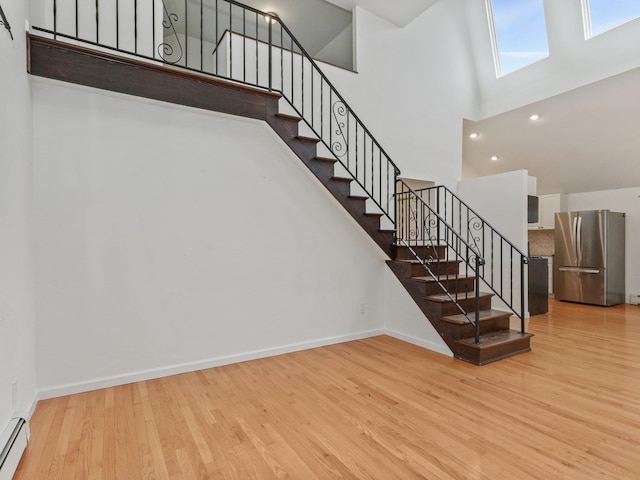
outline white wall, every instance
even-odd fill
[[[528,171],[524,170],[523,170],[459,181],[457,193],[460,198],[474,209],[481,216],[516,247],[526,254],[528,237],[527,232],[527,198],[529,183]],[[505,244],[503,248],[504,255],[502,264],[498,254],[500,247],[497,239],[492,247],[488,237],[484,243],[488,263],[485,267],[485,271],[489,272],[490,264],[489,259],[489,253],[494,250],[493,268],[496,273],[495,287],[500,291],[500,287],[497,278],[502,269],[504,285],[502,292],[509,294],[510,276],[513,271],[513,277],[514,292],[519,292],[520,278],[520,263],[516,262],[512,268],[510,261],[511,249]],[[513,304],[517,312],[520,308],[520,293],[516,293]],[[496,308],[506,309],[495,296],[492,302]],[[525,313],[528,307],[527,295],[525,295]],[[527,287],[526,268],[525,270],[525,292]],[[518,258],[514,251],[514,259]],[[481,291],[487,291],[481,287]],[[481,237],[480,233],[476,234]]]
[[[399,339],[452,357],[453,354],[442,338],[425,316],[390,269],[387,268],[384,273],[385,291],[384,313],[385,321],[385,333]]]
[[[466,9],[481,98],[479,111],[475,121],[541,100],[640,66],[640,18],[585,41],[583,28],[581,4],[580,0],[544,0],[544,4],[549,46],[549,57],[500,78],[496,78],[484,0],[464,0]]]
[[[0,84],[2,88],[2,105],[0,109],[0,432],[4,429],[9,418],[15,414],[23,416],[28,414],[35,397],[35,383],[33,331],[34,327],[33,309],[34,277],[32,247],[32,231],[30,219],[31,203],[31,174],[32,162],[31,139],[31,102],[28,77],[26,73],[26,46],[24,30],[26,7],[21,0],[2,1],[2,7],[11,26],[14,38],[13,42],[4,27],[0,27]],[[14,402],[12,390],[13,382],[17,382],[17,397]]]
[[[330,64],[344,68],[353,68],[353,42],[354,32],[353,25],[350,24],[337,36],[313,57],[317,59]]]
[[[359,8],[354,9],[354,22],[357,40],[357,75],[341,69],[328,67],[323,70],[401,170],[404,176],[453,186],[460,177],[462,152],[462,118],[470,116],[475,110],[476,95],[475,76],[462,0],[439,1],[406,27],[401,28]]]
[[[384,265],[382,253],[298,160],[264,123],[129,98],[45,80],[34,80],[34,170],[37,274],[37,378],[43,397],[347,339],[383,331]]]
[[[626,213],[625,264],[625,301],[629,302],[629,294],[640,294],[640,255],[637,247],[640,236],[640,187],[623,189],[572,194],[567,195],[567,211],[608,209],[613,211]]]

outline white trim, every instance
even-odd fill
[[[493,0],[485,0],[485,5],[489,27],[489,31],[494,63],[494,67],[496,75],[496,78],[500,78],[502,75],[502,69],[499,48],[496,30],[494,14],[493,7]]]
[[[374,329],[366,331],[314,340],[237,354],[218,357],[205,360],[141,371],[82,382],[45,388],[38,392],[37,400],[41,400],[106,388],[195,371],[284,354],[372,337],[385,334],[385,329]]]
[[[407,335],[397,331],[388,329],[384,329],[384,334],[397,339],[437,352],[448,356],[453,357],[453,354],[449,348],[445,344],[441,344],[415,337]],[[425,321],[429,321],[426,318]]]
[[[23,418],[29,423],[31,418],[32,417],[35,410],[38,402],[40,398],[39,397],[37,393],[33,396],[33,397],[29,405],[29,407],[24,410],[20,416]]]
[[[589,0],[581,0],[582,8],[583,29],[584,33],[584,39],[588,40],[593,37],[592,28],[590,9],[590,5]]]

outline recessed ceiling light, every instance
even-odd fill
[[[529,118],[531,119],[529,120],[535,121],[540,119],[540,115],[536,114],[532,114]]]
[[[470,133],[469,137],[472,139],[476,139],[480,136],[479,135],[477,132],[474,132]]]
[[[500,157],[493,155],[495,156],[491,156],[490,159],[493,161],[497,161],[499,158]]]

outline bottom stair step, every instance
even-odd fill
[[[474,337],[457,340],[454,345],[454,355],[458,358],[478,365],[482,365],[496,361],[505,358],[530,351],[530,340],[533,335],[529,333],[523,333],[513,330],[502,330],[485,334],[480,336],[480,344],[476,344]]]
[[[475,323],[475,312],[470,310],[468,317],[462,314],[450,315],[441,317],[443,332],[449,336],[453,340],[465,339],[475,335],[475,326],[469,319]],[[492,332],[508,330],[509,328],[511,313],[502,311],[489,309],[479,311],[480,331],[480,335],[484,335]]]
[[[481,322],[486,321],[505,318],[508,320],[511,315],[509,312],[505,312],[500,310],[481,310],[479,313],[479,318]],[[464,315],[459,314],[455,315],[444,316],[440,319],[444,322],[450,323],[456,325],[465,325],[469,323],[468,318]],[[475,312],[471,311],[468,315],[473,321],[475,318]]]

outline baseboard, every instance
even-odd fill
[[[375,329],[350,334],[324,338],[271,348],[224,356],[193,362],[135,372],[127,374],[41,389],[38,393],[37,399],[41,400],[117,386],[135,382],[148,380],[200,370],[253,360],[305,350],[382,335],[386,333],[384,329]]]
[[[5,430],[0,433],[0,480],[8,480],[12,479],[16,470],[23,453],[27,446],[29,434],[28,429],[28,425],[24,419],[20,418],[13,418],[9,423]]]
[[[435,342],[430,341],[404,334],[400,332],[393,330],[385,329],[384,331],[385,335],[419,346],[448,356],[453,357],[453,354],[449,348],[444,344],[439,344]]]

